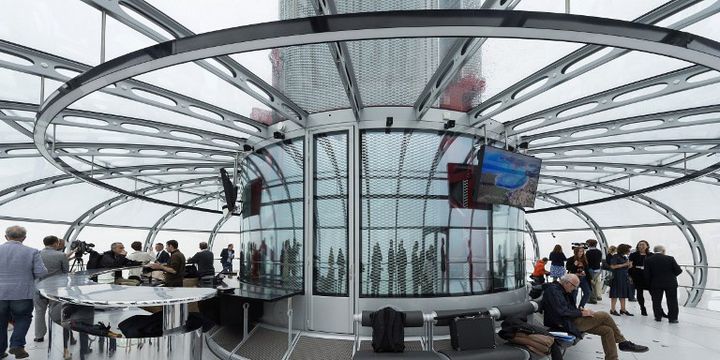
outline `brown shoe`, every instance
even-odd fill
[[[29,355],[25,350],[23,347],[13,347],[15,348],[10,348],[8,351],[9,354],[14,354],[16,359],[20,359],[29,357]]]

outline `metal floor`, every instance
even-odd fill
[[[699,309],[685,308],[680,309],[679,324],[669,324],[666,320],[661,323],[655,322],[652,316],[645,317],[641,316],[637,303],[630,303],[627,310],[637,315],[633,317],[613,317],[628,340],[650,347],[650,351],[642,354],[620,352],[620,359],[677,360],[679,356],[688,359],[716,359],[720,358],[720,337],[720,312]],[[583,341],[568,350],[565,356],[565,360],[578,360],[603,359],[602,347],[598,336],[588,335]],[[28,343],[26,348],[31,355],[29,359],[45,359],[47,342],[38,344],[32,341],[33,333],[31,325],[27,338]],[[609,300],[605,299],[597,305],[588,305],[593,310],[609,310]],[[203,360],[219,360],[205,347],[203,354]],[[348,347],[345,341],[335,343],[344,350]],[[298,359],[308,358],[299,354],[305,353],[301,351],[296,353]],[[332,347],[332,341],[328,341],[323,344]],[[339,351],[334,354],[347,353],[344,351]],[[6,359],[10,360],[15,358],[11,355]],[[93,356],[89,356],[87,360],[93,360]],[[303,332],[303,336],[310,335]],[[326,352],[328,347],[323,347]],[[298,346],[304,343],[298,342]]]

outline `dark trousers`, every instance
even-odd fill
[[[669,320],[677,320],[679,312],[677,296],[677,287],[670,288],[654,288],[650,289],[650,293],[652,298],[653,306],[653,314],[656,319],[661,319],[663,311],[662,306],[663,294],[667,297],[668,312],[668,316]]]
[[[26,343],[25,338],[30,326],[33,314],[33,299],[23,299],[21,300],[0,300],[0,354],[4,353],[8,346],[7,328],[9,320],[12,319],[15,321],[13,332],[11,336],[9,345],[11,348],[24,347]]]

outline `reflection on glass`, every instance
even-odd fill
[[[239,193],[247,196],[255,191],[244,191],[253,184],[260,184],[258,193],[253,195],[259,197],[259,213],[250,212],[241,216],[242,220],[240,245],[236,255],[239,260],[238,276],[242,281],[254,284],[296,290],[303,290],[303,221],[304,217],[303,202],[304,143],[302,139],[292,139],[276,145],[269,146],[246,157],[240,167]],[[252,199],[240,199],[244,202]]]
[[[315,136],[314,157],[315,158],[313,180],[315,188],[313,217],[315,222],[314,255],[313,264],[314,278],[313,289],[315,295],[348,296],[347,276],[348,270],[348,244],[349,240],[348,223],[348,203],[349,199],[348,184],[348,136],[346,132],[320,134]]]
[[[364,297],[439,296],[480,294],[522,287],[523,269],[508,271],[508,266],[522,265],[515,256],[523,253],[522,234],[523,212],[519,209],[496,205],[495,210],[450,208],[448,201],[447,162],[476,163],[472,138],[448,134],[443,135],[420,131],[408,131],[387,134],[383,131],[366,131],[361,134],[361,275],[360,294]],[[491,216],[504,220],[501,231],[489,232]],[[509,273],[514,278],[507,283],[495,284],[494,278],[503,278]],[[493,250],[504,257],[497,264],[493,263]],[[501,215],[490,215],[498,210]]]

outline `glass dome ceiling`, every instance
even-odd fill
[[[376,9],[367,2],[298,0],[265,2],[250,8],[237,1],[81,0],[25,1],[3,1],[0,24],[0,223],[31,222],[30,235],[37,244],[45,233],[63,234],[73,227],[88,227],[85,235],[104,239],[143,237],[159,223],[163,233],[188,240],[206,236],[219,226],[220,234],[236,233],[240,224],[234,220],[220,224],[218,170],[232,167],[248,145],[258,148],[273,142],[273,132],[280,130],[299,137],[307,129],[327,124],[327,114],[336,113],[364,128],[380,127],[372,109],[385,107],[406,108],[412,116],[398,126],[442,130],[448,117],[457,121],[454,131],[488,137],[493,143],[528,144],[528,153],[544,159],[536,209],[526,209],[528,226],[528,258],[545,255],[556,242],[565,245],[591,237],[604,238],[607,244],[632,243],[645,238],[653,244],[664,244],[684,264],[720,265],[720,180],[718,147],[720,143],[720,57],[720,1],[579,1],[539,0],[433,1],[431,7],[437,13],[355,14]],[[384,10],[410,11],[427,6],[425,1],[377,1]],[[238,53],[240,40],[222,37],[247,33],[246,42],[258,39],[256,48]],[[252,31],[269,29],[308,33],[304,39]],[[334,20],[287,23],[260,24],[320,15]],[[388,76],[373,66],[380,58],[399,71]],[[709,270],[706,287],[720,288],[720,274]],[[178,205],[192,208],[168,220],[164,217]],[[417,47],[431,49],[429,57],[416,57]],[[454,29],[450,17],[468,26]],[[126,55],[162,43],[155,50]],[[715,295],[711,291],[703,299],[709,305]],[[212,40],[226,51],[211,49]],[[88,210],[103,208],[87,219]],[[382,25],[378,19],[395,19]]]

